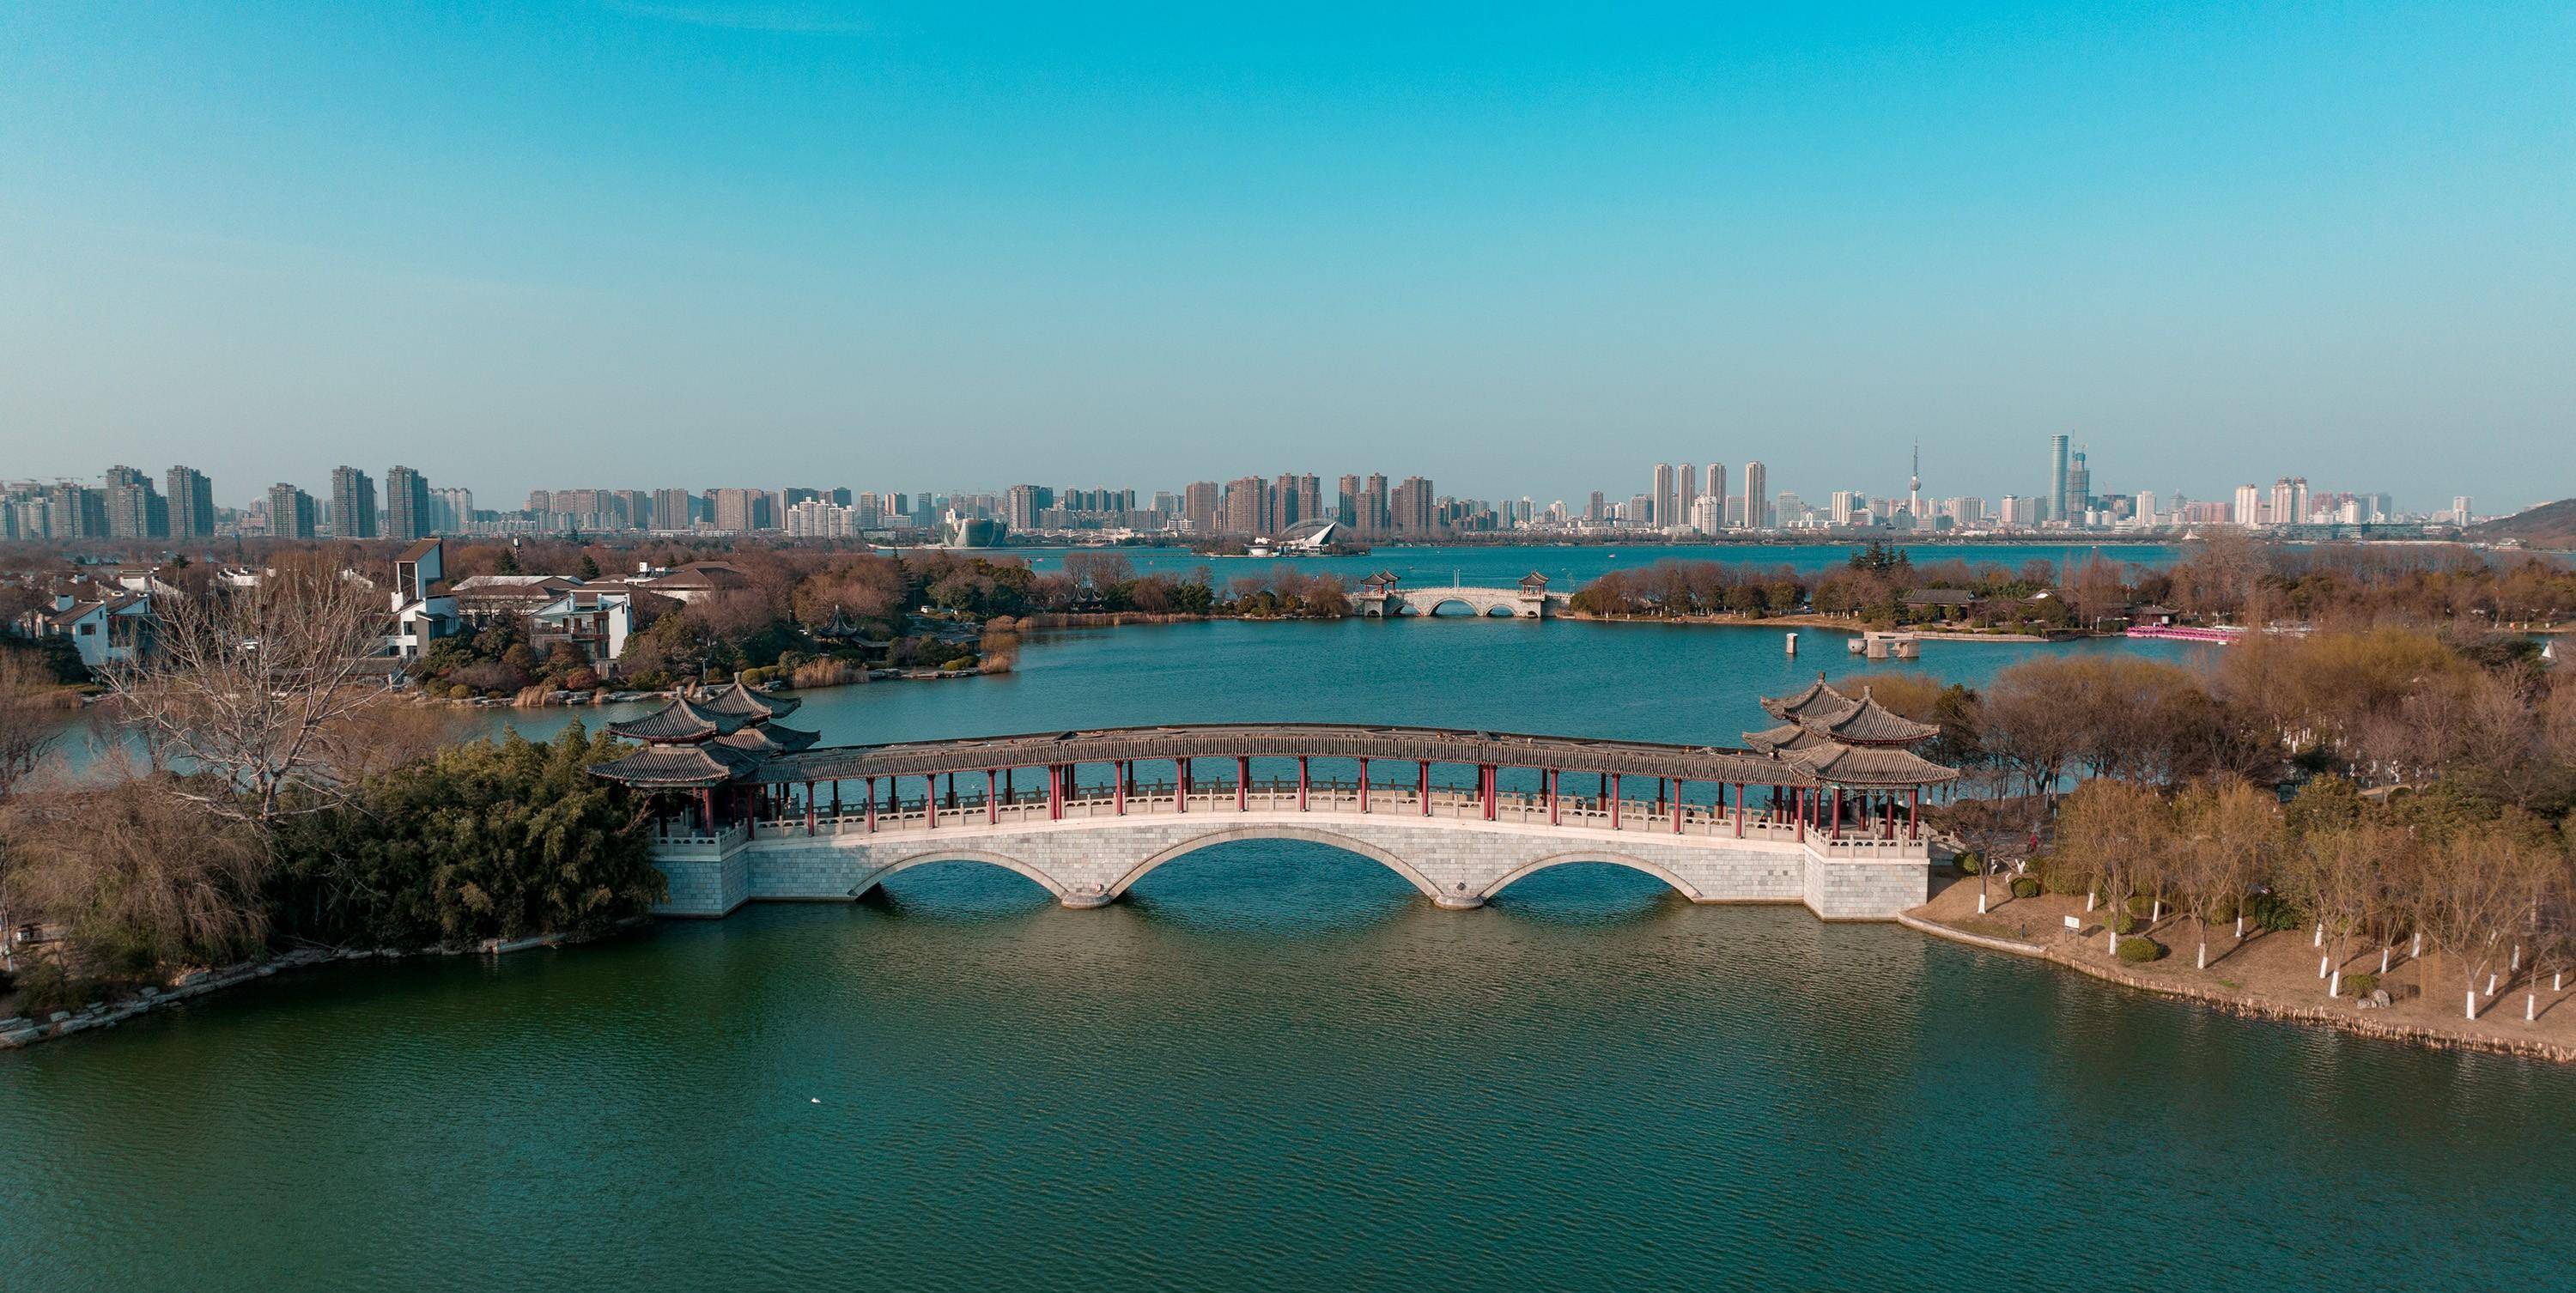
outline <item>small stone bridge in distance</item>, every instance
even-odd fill
[[[760,715],[785,713],[797,702],[735,688],[711,698],[689,698],[613,730],[646,745],[594,771],[647,792],[659,808],[652,856],[670,885],[661,915],[720,916],[751,900],[855,900],[907,868],[949,861],[983,862],[1024,875],[1069,908],[1105,906],[1162,865],[1219,843],[1281,838],[1324,844],[1379,862],[1443,908],[1477,908],[1524,877],[1562,864],[1607,862],[1654,876],[1694,902],[1798,902],[1826,920],[1887,919],[1926,900],[1930,858],[1918,825],[1922,787],[1956,776],[1901,747],[1930,733],[1866,701],[1836,695],[1820,681],[1799,699],[1765,702],[1788,720],[1737,749],[1419,728],[1316,724],[1165,726],[827,748]],[[1836,714],[1853,742],[1826,735]]]
[[[1533,571],[1509,588],[1457,585],[1413,588],[1403,587],[1398,576],[1385,570],[1364,578],[1350,596],[1353,609],[1362,618],[1392,618],[1434,615],[1443,605],[1456,604],[1481,617],[1507,612],[1514,618],[1541,619],[1563,614],[1570,606],[1567,595],[1549,591],[1547,578]]]

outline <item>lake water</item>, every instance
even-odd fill
[[[1532,571],[1545,575],[1555,589],[1568,594],[1607,571],[1642,567],[1669,560],[1771,568],[1785,565],[1801,573],[1815,573],[1846,563],[1857,544],[1596,545],[1420,546],[1380,544],[1365,555],[1332,557],[1210,558],[1179,548],[1115,548],[1140,573],[1186,575],[1204,565],[1221,581],[1283,565],[1309,572],[1338,574],[1351,584],[1376,571],[1394,571],[1409,585],[1510,586]],[[1957,560],[1974,567],[1992,563],[2014,571],[2032,559],[2048,560],[2068,570],[2096,552],[2114,562],[2159,569],[2178,561],[2181,550],[2166,544],[1918,544],[1903,546],[1913,562],[1928,564]],[[997,560],[1019,558],[1041,571],[1058,569],[1070,548],[1011,548],[981,552]]]
[[[1311,844],[1239,842],[1156,870],[1119,907],[1065,912],[1016,875],[965,863],[896,876],[882,905],[767,907],[580,949],[306,972],[76,1040],[0,1055],[0,1288],[15,1290],[542,1287],[1015,1289],[1662,1288],[2564,1288],[2576,1246],[2557,1203],[2576,1182],[2576,1069],[2425,1051],[2224,1016],[1882,926],[1824,926],[1797,908],[1692,908],[1646,877],[1600,866],[1539,874],[1475,912],[1439,912],[1375,864]],[[1309,625],[1197,624],[1048,635],[1009,677],[847,688],[813,696],[795,720],[842,741],[1156,721],[1335,718],[1718,742],[1760,720],[1753,696],[1861,667],[1823,634],[1793,663],[1775,631],[1442,619]],[[2069,648],[1929,643],[1923,668],[1972,681],[2033,650],[2142,650],[2187,660],[2211,648],[2110,642]]]

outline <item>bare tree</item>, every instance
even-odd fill
[[[2179,887],[2185,910],[2199,930],[2196,968],[2208,969],[2208,920],[2224,905],[2234,908],[2237,942],[2243,938],[2244,902],[2263,860],[2277,852],[2282,832],[2281,816],[2275,799],[2247,783],[2232,780],[2212,789],[2193,792],[2178,808],[2187,840],[2176,847],[2180,862]]]
[[[366,586],[321,570],[280,569],[252,586],[198,598],[165,600],[154,607],[160,623],[148,648],[104,671],[125,719],[159,765],[204,775],[174,784],[171,792],[225,819],[251,821],[265,828],[290,811],[290,790],[321,790],[326,801],[338,779],[329,774],[331,733],[382,691],[366,684],[366,659],[381,644],[382,616]]]
[[[2527,912],[2535,874],[2543,862],[2535,849],[2504,829],[2491,826],[2462,831],[2444,845],[2438,896],[2430,905],[2430,934],[2445,958],[2456,958],[2464,992],[2466,1018],[2475,1020],[2482,989],[2492,985],[2502,944]]]
[[[61,707],[52,703],[49,694],[59,690],[44,671],[32,666],[23,654],[0,650],[0,802],[8,799],[17,787],[43,763],[66,729]]]
[[[26,800],[12,807],[12,847],[23,854],[22,880],[36,907],[70,924],[78,944],[101,971],[123,974],[182,964],[222,962],[256,950],[268,929],[260,895],[269,857],[255,826],[244,822],[209,823],[199,809],[164,792],[168,778],[124,779],[106,787]]]

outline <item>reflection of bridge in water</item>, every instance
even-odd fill
[[[1819,682],[1797,697],[1765,703],[1783,722],[1736,749],[1419,728],[1299,724],[1148,727],[816,749],[813,736],[774,723],[797,703],[735,687],[711,697],[690,697],[614,730],[646,746],[595,771],[650,793],[660,807],[654,860],[671,884],[664,914],[719,916],[752,899],[852,900],[912,866],[945,861],[988,862],[1028,877],[1070,908],[1108,904],[1160,865],[1216,844],[1255,839],[1311,840],[1379,861],[1443,907],[1476,908],[1526,875],[1571,862],[1605,862],[1652,874],[1695,902],[1800,902],[1827,919],[1884,919],[1925,900],[1929,858],[1917,824],[1921,788],[1955,776],[1904,747],[1933,733],[1870,702],[1841,696]]]
[[[1401,587],[1399,576],[1382,570],[1363,579],[1351,595],[1352,606],[1362,618],[1390,618],[1434,615],[1444,605],[1457,604],[1478,617],[1507,612],[1515,618],[1541,619],[1563,613],[1569,605],[1566,595],[1548,592],[1548,579],[1533,571],[1511,587],[1453,586],[1412,588]]]

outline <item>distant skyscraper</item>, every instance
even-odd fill
[[[316,537],[317,523],[315,500],[303,490],[289,483],[279,482],[271,486],[267,492],[269,531],[272,537],[290,539],[311,539]]]
[[[138,469],[121,465],[111,468],[105,475],[105,488],[102,492],[107,532],[110,537],[123,538],[166,537],[168,529],[167,501],[154,490],[148,476]]]
[[[681,488],[661,488],[652,492],[650,527],[658,530],[675,531],[690,529],[692,522],[691,492]]]
[[[2065,477],[2065,505],[2072,510],[2060,519],[2077,524],[2083,523],[2092,507],[2091,482],[2086,452],[2079,450],[2072,455]]]
[[[2070,436],[2062,434],[2052,436],[2050,442],[2051,464],[2047,514],[2042,519],[2049,521],[2064,521],[2069,519],[2068,506],[2068,494],[2070,462]]]
[[[1919,527],[1927,527],[1927,521],[1924,512],[1919,469],[1919,440],[1913,447],[1912,462],[1909,480],[1909,514],[1914,524]]]
[[[1705,496],[1718,500],[1717,511],[1719,526],[1723,529],[1727,509],[1726,504],[1729,494],[1728,468],[1722,463],[1711,463],[1707,469]]]
[[[1746,463],[1743,474],[1744,496],[1743,520],[1748,529],[1770,529],[1771,521],[1767,496],[1767,471],[1763,463],[1757,460]]]
[[[1691,525],[1694,520],[1694,506],[1698,493],[1699,477],[1694,465],[1687,462],[1678,464],[1676,472],[1676,484],[1675,513],[1668,525]]]
[[[1601,522],[1609,519],[1603,491],[1594,490],[1589,492],[1586,511],[1584,519],[1588,522]]]
[[[2463,495],[2452,498],[2452,516],[2454,524],[2466,525],[2472,522],[2474,516],[2471,496]]]
[[[1678,505],[1673,463],[1657,463],[1653,470],[1652,485],[1648,495],[1650,513],[1646,520],[1649,524],[1659,526],[1668,524]]]
[[[1196,481],[1187,485],[1183,492],[1183,518],[1185,527],[1192,533],[1212,534],[1217,532],[1221,518],[1221,487],[1214,481]]]
[[[170,519],[170,534],[173,539],[193,540],[210,538],[214,532],[214,510],[209,479],[201,472],[185,466],[171,466],[164,475]]]
[[[376,493],[372,479],[360,469],[343,464],[332,471],[331,505],[334,534],[341,538],[373,538],[378,536]]]
[[[1222,502],[1221,532],[1241,536],[1259,536],[1267,533],[1267,485],[1258,477],[1247,476],[1235,479],[1225,486]]]
[[[1426,478],[1411,475],[1396,486],[1391,499],[1392,529],[1397,534],[1421,537],[1436,534],[1435,501],[1432,482]]]
[[[1338,524],[1356,533],[1360,527],[1359,511],[1361,503],[1362,485],[1360,476],[1356,474],[1345,474],[1338,478],[1334,515]]]
[[[385,480],[386,521],[384,537],[407,543],[428,537],[438,531],[437,520],[426,479],[415,469],[397,465],[388,470]]]

